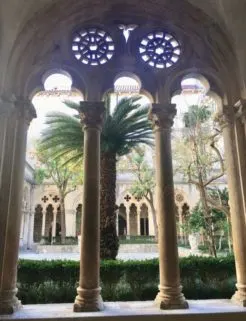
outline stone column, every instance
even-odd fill
[[[222,128],[224,140],[225,159],[227,174],[229,197],[229,201],[231,217],[231,226],[232,230],[233,246],[235,258],[237,282],[236,286],[238,291],[233,295],[232,300],[246,307],[246,232],[245,234],[246,228],[241,189],[240,182],[240,174],[238,166],[237,149],[235,141],[235,112],[234,108],[224,107],[222,112],[219,116],[219,121]]]
[[[31,249],[34,241],[34,236],[33,238],[34,230],[34,225],[35,209],[34,192],[34,186],[31,187],[30,204],[30,215],[28,231],[28,249]]]
[[[41,235],[43,239],[45,236],[45,230],[46,216],[47,208],[45,207],[43,207],[42,218],[42,227],[41,232],[42,230]]]
[[[157,208],[157,212],[159,225],[159,265],[160,279],[159,292],[155,300],[157,305],[162,309],[181,309],[188,308],[188,305],[182,293],[182,288],[180,284],[180,278],[178,254],[176,224],[175,212],[174,191],[171,144],[171,128],[173,124],[173,119],[176,113],[175,105],[171,104],[162,105],[160,104],[153,104],[150,114],[150,118],[153,124],[155,137],[156,161]]]
[[[116,231],[118,237],[119,235],[119,209],[117,209],[116,214]]]
[[[22,99],[17,100],[16,98],[6,99],[0,98],[0,196],[0,265],[0,314],[10,314],[17,310],[20,306],[20,302],[16,296],[17,291],[16,287],[18,254],[19,248],[19,243],[21,219],[21,208],[23,187],[24,175],[26,142],[27,130],[30,122],[35,116],[35,110],[30,101]]]
[[[182,226],[183,224],[182,208],[181,206],[178,206],[179,223],[179,228],[180,240],[183,245],[184,242],[184,235]]]
[[[235,108],[236,115],[235,120],[235,134],[237,150],[238,160],[239,171],[241,186],[243,203],[244,207],[245,221],[246,219],[246,167],[246,143],[245,128],[244,119],[246,115],[246,104],[241,103],[237,108]]]
[[[53,215],[52,230],[52,238],[51,243],[52,245],[55,241],[56,243],[56,224],[57,214],[58,208],[56,205],[53,210]]]
[[[140,223],[141,213],[141,208],[140,210],[139,206],[137,206],[137,235],[140,236],[141,236],[141,227]]]
[[[126,219],[127,229],[126,233],[127,231],[126,235],[127,233],[127,238],[130,238],[130,208],[128,205],[126,208]]]
[[[77,290],[78,295],[75,299],[74,308],[74,312],[99,311],[103,309],[103,303],[100,292],[101,292],[99,276],[100,272],[100,134],[103,120],[104,106],[104,102],[81,102],[80,109],[80,113],[81,121],[84,126],[84,173],[83,196],[83,209],[81,229],[81,246],[80,269],[80,275],[79,286]]]

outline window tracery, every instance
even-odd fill
[[[181,54],[181,47],[178,41],[170,34],[163,31],[158,31],[149,34],[143,38],[140,44],[139,48],[139,52],[144,62],[153,67],[161,69],[170,67],[176,63],[179,59]]]
[[[102,65],[109,61],[113,56],[115,48],[113,41],[110,35],[105,31],[101,29],[97,28],[90,28],[84,29],[79,31],[75,33],[72,44],[72,50],[74,54],[75,58],[84,64],[94,66]]]

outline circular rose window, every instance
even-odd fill
[[[184,198],[182,194],[176,194],[176,197],[175,198],[177,202],[181,202],[185,199]]]
[[[76,59],[87,65],[95,66],[104,64],[110,60],[113,56],[115,47],[112,39],[108,33],[103,30],[96,28],[90,28],[88,29],[84,29],[79,31],[75,33],[72,44],[72,50]]]
[[[153,67],[160,68],[168,68],[175,64],[179,60],[181,53],[181,47],[177,40],[170,34],[163,31],[151,33],[144,37],[141,42],[139,49],[140,54],[144,62]]]

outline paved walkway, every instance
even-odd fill
[[[29,251],[25,252],[20,252],[19,257],[19,258],[23,259],[36,260],[72,260],[79,261],[79,253],[37,253]],[[149,259],[158,258],[158,253],[121,253],[119,252],[117,259],[126,261],[129,260],[144,260]],[[185,248],[179,248],[179,256],[183,257],[185,256],[189,256],[190,254],[190,250]]]

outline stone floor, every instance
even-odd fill
[[[0,317],[0,321],[15,320],[27,320],[31,321],[40,320],[58,320],[62,319],[63,321],[70,320],[98,320],[103,318],[103,321],[122,320],[126,318],[129,321],[131,320],[140,321],[144,320],[149,321],[190,321],[194,320],[203,321],[230,321],[234,320],[241,321],[246,321],[246,309],[231,303],[230,300],[206,300],[202,301],[189,301],[189,309],[185,310],[160,310],[156,307],[154,305],[153,301],[133,302],[117,302],[105,303],[105,310],[100,312],[90,313],[73,313],[72,304],[58,304],[36,305],[27,305],[13,315]]]
[[[30,251],[26,251],[24,252],[20,252],[19,257],[19,258],[23,259],[42,260],[46,259],[47,260],[53,260],[57,259],[62,260],[73,260],[78,261],[79,259],[79,253],[37,253]],[[124,261],[129,260],[141,260],[157,258],[158,257],[158,253],[157,252],[149,253],[123,253],[119,252],[117,259],[124,260]],[[185,248],[179,248],[179,256],[183,257],[185,256],[189,256],[190,254],[190,250]]]

